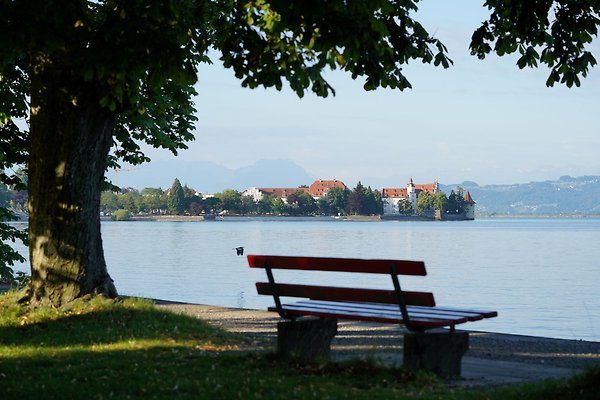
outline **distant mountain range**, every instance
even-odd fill
[[[109,171],[108,177],[116,185],[120,187],[132,187],[139,189],[150,187],[166,189],[171,187],[175,178],[179,179],[181,183],[204,193],[215,193],[227,189],[244,190],[250,187],[297,187],[301,185],[310,185],[316,178],[309,175],[303,168],[289,160],[261,160],[252,165],[235,169],[231,169],[212,162],[203,161],[165,160],[163,161],[155,161],[135,167],[123,168],[117,176]]]
[[[460,187],[469,191],[476,203],[476,210],[480,215],[501,214],[515,215],[520,214],[532,214],[536,215],[549,214],[600,214],[600,176],[588,176],[576,177],[564,176],[555,181],[533,182],[522,184],[500,185],[490,185],[480,186],[474,182],[466,182],[456,185],[440,185],[442,190],[448,194],[452,188]]]
[[[316,178],[333,179],[338,177],[313,177],[300,166],[289,160],[261,160],[252,165],[236,169],[232,169],[207,161],[187,161],[175,160],[157,161],[137,167],[125,168],[116,175],[110,172],[108,176],[117,186],[141,189],[148,187],[170,188],[176,177],[183,183],[203,193],[215,193],[227,189],[244,190],[250,187],[297,187],[301,185],[310,185]],[[440,183],[440,189],[449,194],[450,190],[460,187],[469,191],[476,202],[476,209],[479,215],[502,214],[600,214],[600,176],[588,176],[576,177],[564,176],[555,181],[533,182],[521,184],[479,186],[476,182],[466,181],[460,184],[445,185]],[[354,187],[357,182],[344,182],[350,187]],[[380,188],[370,184],[373,189]],[[365,186],[371,183],[364,181]]]

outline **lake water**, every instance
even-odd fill
[[[342,221],[330,219],[315,221],[282,219],[270,220],[241,218],[207,222],[103,222],[102,231],[108,268],[121,294],[233,307],[263,309],[272,303],[270,297],[256,295],[254,282],[265,279],[264,271],[247,268],[246,258],[237,256],[234,247],[243,246],[247,254],[299,255],[425,260],[428,277],[409,277],[401,281],[403,289],[432,290],[439,305],[465,306],[495,309],[499,312],[498,318],[466,324],[468,329],[561,338],[600,341],[600,219],[494,219],[458,222]],[[320,272],[318,283],[391,288],[389,278],[369,276],[359,281],[351,275],[338,276]],[[275,275],[276,280],[299,279],[298,274]]]

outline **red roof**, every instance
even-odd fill
[[[382,191],[382,197],[385,198],[404,198],[408,197],[407,189],[405,188],[383,188]]]
[[[324,180],[321,179],[314,181],[308,189],[309,194],[314,197],[321,197],[325,195],[331,188],[337,187],[343,190],[346,189],[346,185],[342,182],[336,179],[332,180]]]
[[[438,187],[438,183],[436,182],[429,184],[416,184],[415,186],[417,191],[425,191],[431,194],[433,194],[437,191]]]
[[[471,196],[469,192],[467,191],[464,196],[464,201],[469,204],[472,205],[476,204],[475,203]]]

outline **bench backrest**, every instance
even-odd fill
[[[426,276],[425,262],[417,261],[374,259],[337,258],[319,257],[303,257],[283,256],[261,255],[248,255],[248,262],[250,267],[255,268],[264,268],[267,266],[272,269],[283,269],[302,270],[346,272],[389,274],[393,267],[398,275],[409,275]]]
[[[435,301],[432,293],[403,291],[399,284],[398,275],[426,276],[425,263],[418,261],[341,258],[315,257],[302,257],[259,255],[248,255],[248,261],[250,268],[262,268],[266,269],[269,282],[256,282],[257,293],[264,295],[272,295],[278,308],[280,308],[279,297],[301,297],[315,300],[336,301],[349,301],[396,304],[403,308],[408,305],[435,306]],[[275,283],[272,272],[270,271],[274,269],[362,273],[387,274],[391,277],[394,290],[389,290],[292,284],[286,283]]]

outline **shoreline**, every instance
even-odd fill
[[[225,221],[313,221],[317,222],[330,221],[381,221],[381,216],[289,216],[259,215],[225,215],[221,216],[209,215],[192,216],[188,215],[148,215],[146,216],[133,216],[127,220],[114,222],[131,222],[135,221],[163,222],[202,222]],[[101,221],[113,221],[112,217],[101,217]]]
[[[312,221],[316,222],[331,221],[384,222],[388,221],[411,222],[451,222],[454,220],[445,220],[439,221],[424,217],[413,216],[403,217],[378,215],[368,216],[353,215],[349,216],[299,216],[283,215],[279,216],[273,215],[214,215],[213,214],[196,216],[188,215],[137,215],[122,221],[115,221],[112,217],[106,216],[101,216],[101,222],[111,221],[120,222],[194,222],[231,221],[241,221],[245,220],[262,221]],[[500,219],[572,219],[576,220],[593,219],[600,219],[600,214],[490,214],[476,215],[474,219],[462,219],[459,221],[487,220]],[[22,218],[17,221],[3,221],[6,222],[28,222],[28,218]]]
[[[145,216],[133,216],[127,220],[114,222],[142,222],[146,221],[153,222],[202,222],[225,221],[307,221],[319,222],[330,221],[379,222],[394,221],[405,222],[452,222],[451,220],[443,221],[438,221],[422,217],[388,217],[376,215],[372,216],[295,216],[255,215],[202,215],[198,216],[184,215],[149,215]],[[576,220],[589,219],[600,219],[600,214],[546,214],[542,215],[532,214],[496,214],[478,216],[473,220],[514,219],[572,219]],[[112,217],[101,217],[101,221],[113,221]],[[473,221],[465,219],[464,221]]]
[[[482,215],[475,219],[600,219],[600,214],[496,214],[492,215]]]

